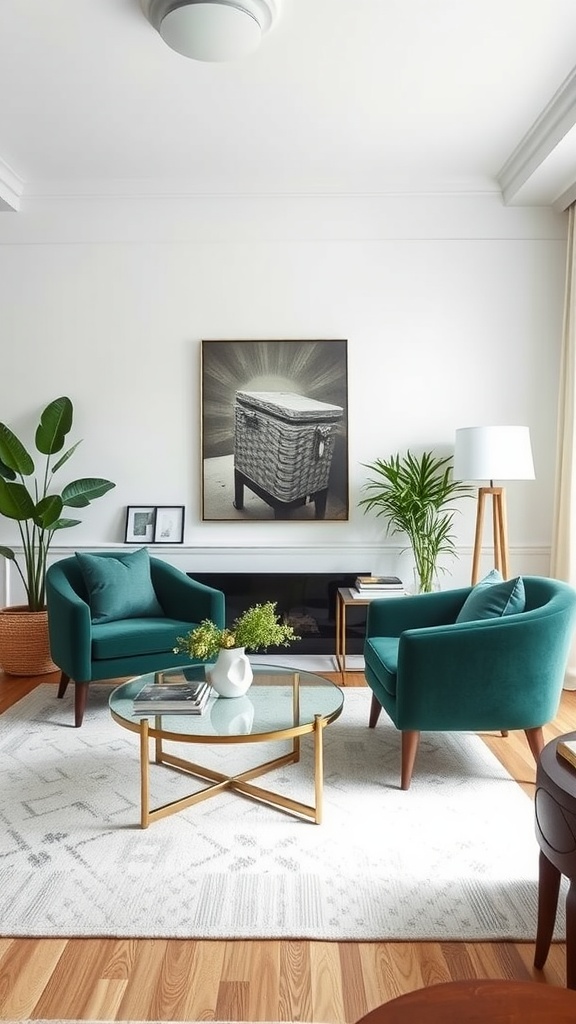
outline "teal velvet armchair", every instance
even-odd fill
[[[523,730],[536,760],[544,744],[542,726],[552,720],[557,713],[569,650],[576,621],[576,591],[569,585],[551,578],[524,577],[525,607],[521,612],[469,621],[455,622],[473,588],[372,601],[368,608],[364,650],[366,679],[373,692],[369,725],[374,728],[383,707],[402,736],[401,789],[409,789],[421,731],[496,731]]]
[[[70,681],[75,683],[75,727],[82,725],[90,682],[129,676],[181,665],[184,655],[172,653],[177,637],[183,635],[205,618],[209,618],[222,628],[225,623],[225,598],[222,592],[195,581],[178,569],[158,558],[149,557],[149,580],[152,584],[154,605],[142,615],[131,615],[95,622],[86,581],[77,557],[71,556],[55,563],[47,570],[46,591],[51,658],[62,672],[58,696],[63,696]],[[119,552],[105,552],[91,558],[119,558]]]

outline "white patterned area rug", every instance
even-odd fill
[[[324,819],[320,826],[227,791],[143,829],[139,827],[139,738],[113,722],[107,708],[110,686],[93,684],[83,727],[73,729],[73,693],[58,701],[55,686],[43,684],[0,716],[0,933],[6,936],[74,936],[371,940],[534,940],[536,928],[538,847],[534,835],[533,804],[475,734],[423,734],[411,790],[399,791],[400,736],[383,713],[375,731],[367,727],[371,692],[366,688],[346,689],[343,716],[325,730]],[[273,744],[181,748],[179,753],[229,773],[281,754],[287,745]],[[311,737],[303,738],[301,761],[263,777],[261,784],[307,803],[313,802],[313,753]],[[202,784],[165,766],[151,766],[152,807],[190,792]]]

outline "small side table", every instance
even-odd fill
[[[350,588],[345,587],[343,588],[338,588],[336,600],[336,619],[335,623],[336,641],[336,648],[335,653],[337,666],[341,676],[342,686],[345,681],[346,661],[346,620],[347,608],[353,606],[367,606],[373,598],[371,597],[354,598],[351,593]]]
[[[335,643],[336,647],[335,654],[337,666],[341,676],[342,686],[345,682],[346,662],[346,616],[348,607],[361,607],[370,604],[372,600],[386,596],[379,592],[357,598],[353,597],[349,587],[338,588],[336,599]],[[406,596],[406,591],[395,592],[393,596]]]
[[[567,988],[576,989],[576,771],[556,751],[558,739],[576,739],[576,731],[557,738],[546,744],[539,757],[536,776],[535,811],[536,836],[540,847],[539,864],[538,919],[534,965],[539,969],[545,965],[552,938],[556,916],[561,876],[565,875],[570,881],[566,902],[566,962]]]

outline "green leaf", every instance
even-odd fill
[[[70,483],[62,490],[62,500],[64,505],[71,507],[85,507],[93,500],[103,495],[116,486],[113,482],[100,478],[83,478]]]
[[[54,531],[57,530],[64,529],[75,526],[80,524],[81,520],[76,520],[64,518],[58,520],[50,525],[50,530]]]
[[[56,399],[49,404],[41,414],[40,423],[36,431],[35,441],[38,451],[45,455],[50,455],[61,450],[64,444],[66,435],[71,429],[73,414],[73,407],[70,399],[64,396]]]
[[[4,424],[0,422],[0,459],[3,465],[15,473],[25,476],[31,475],[35,470],[34,461],[24,446],[12,431]]]
[[[13,550],[9,548],[4,546],[0,546],[0,555],[10,560],[15,561],[16,556]]]
[[[15,480],[16,474],[12,469],[4,464],[0,458],[0,476],[8,480]]]
[[[53,474],[57,472],[68,460],[82,442],[80,440],[67,450],[55,464],[52,469]]]
[[[34,514],[33,519],[36,525],[43,529],[52,529],[54,524],[58,519],[62,511],[63,503],[60,496],[52,495],[48,495],[41,500],[37,505]]]
[[[24,485],[10,482],[0,479],[0,513],[8,518],[21,521],[33,518],[35,510],[35,503]]]

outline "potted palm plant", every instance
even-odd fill
[[[363,487],[369,493],[358,502],[366,511],[375,511],[376,516],[386,516],[386,531],[391,534],[402,533],[408,536],[414,557],[416,585],[420,592],[431,592],[438,570],[443,571],[438,562],[441,555],[455,555],[453,523],[457,509],[452,504],[456,497],[470,495],[471,488],[452,479],[452,457],[440,457],[429,451],[417,456],[409,451],[403,457],[398,454],[364,465],[375,474]]]
[[[0,555],[12,562],[23,583],[28,604],[0,609],[0,664],[8,673],[18,675],[33,675],[56,670],[50,658],[45,603],[45,585],[48,553],[55,533],[79,524],[81,520],[63,517],[64,507],[78,508],[85,507],[116,485],[110,481],[100,478],[81,478],[68,483],[59,494],[53,490],[53,478],[74,453],[81,441],[76,442],[54,460],[63,448],[73,420],[73,404],[66,396],[54,400],[42,411],[35,435],[35,449],[45,459],[36,476],[36,465],[27,448],[5,423],[0,423],[0,515],[17,522],[23,554],[18,554],[10,547],[0,545]]]

